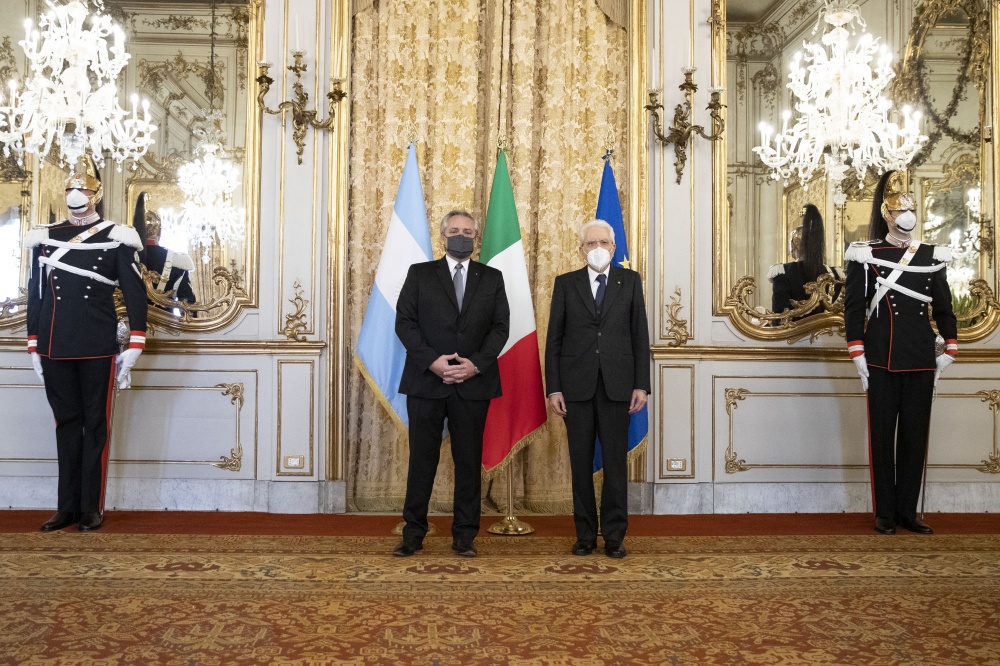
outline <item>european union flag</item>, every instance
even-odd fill
[[[615,179],[608,154],[604,158],[605,162],[597,207],[596,218],[608,222],[614,231],[615,249],[612,262],[624,268],[630,268],[630,264],[627,238],[625,232],[621,206]],[[628,440],[628,449],[630,453],[644,441],[648,433],[648,409],[645,405],[641,410],[630,417]],[[603,469],[603,459],[599,438],[595,444],[594,469],[595,474]]]

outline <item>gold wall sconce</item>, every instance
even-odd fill
[[[693,81],[694,66],[682,68],[686,80],[678,86],[685,96],[685,103],[676,105],[673,122],[668,134],[664,134],[660,111],[664,108],[660,98],[661,90],[649,90],[649,102],[644,108],[650,112],[653,122],[653,131],[656,138],[665,147],[673,145],[676,159],[674,163],[677,175],[676,182],[680,184],[687,157],[687,146],[692,135],[696,134],[710,141],[716,141],[721,138],[725,129],[725,121],[720,110],[725,107],[721,102],[721,94],[725,88],[715,87],[710,88],[711,96],[707,108],[710,112],[712,123],[712,133],[708,134],[703,126],[692,124],[694,94],[699,88]]]
[[[292,113],[293,139],[297,148],[297,161],[301,166],[307,130],[311,127],[317,130],[330,130],[334,126],[337,105],[348,95],[343,89],[343,79],[331,78],[331,91],[327,93],[328,105],[328,116],[324,121],[317,120],[318,110],[308,108],[309,96],[302,84],[301,78],[308,66],[302,62],[305,52],[301,50],[292,51],[293,63],[286,68],[296,75],[292,87],[294,99],[282,101],[275,109],[267,107],[264,98],[274,81],[268,74],[271,63],[262,61],[258,63],[259,75],[256,80],[259,86],[257,103],[264,112],[274,115],[283,115],[286,110]]]

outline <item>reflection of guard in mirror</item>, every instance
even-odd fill
[[[43,382],[55,421],[59,476],[57,513],[41,527],[43,531],[58,530],[77,523],[81,531],[97,530],[102,526],[115,387],[130,387],[130,371],[145,346],[147,307],[138,254],[142,247],[138,234],[130,227],[102,219],[99,206],[104,191],[95,168],[90,164],[86,173],[74,173],[66,182],[66,200],[70,218],[52,226],[32,228],[25,236],[25,244],[32,252],[27,311],[28,348],[34,368]],[[116,287],[121,288],[130,325],[126,350],[120,352],[116,337],[118,325],[114,297]]]
[[[883,175],[875,191],[870,226],[871,241],[852,243],[845,255],[847,272],[844,316],[848,349],[867,392],[869,443],[875,529],[882,534],[894,534],[897,526],[926,535],[933,531],[916,516],[926,458],[932,401],[939,377],[957,355],[957,324],[946,274],[946,263],[952,257],[948,247],[924,244],[912,235],[917,223],[914,198],[906,190],[902,173],[891,171]],[[938,354],[927,308],[932,306],[933,316],[945,344]]]
[[[197,301],[191,285],[190,271],[194,269],[194,264],[189,255],[171,250],[159,244],[162,225],[159,215],[145,206],[146,193],[141,193],[137,201],[133,224],[144,243],[144,250],[140,254],[142,262],[150,272],[156,272],[160,277],[150,286],[162,294],[172,291],[174,300],[183,301],[192,305]]]
[[[830,273],[838,280],[843,280],[843,275],[839,268],[825,265],[824,232],[822,216],[814,204],[806,204],[802,210],[802,225],[796,228],[790,239],[790,251],[793,261],[788,263],[771,265],[768,277],[772,285],[772,311],[777,314],[793,308],[792,301],[805,301],[808,297],[805,288],[806,283],[814,282],[823,273]],[[810,312],[793,318],[793,322],[803,318],[824,311],[821,304]],[[839,296],[839,286],[834,296]]]

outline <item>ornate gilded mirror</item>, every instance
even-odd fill
[[[990,101],[993,71],[989,63],[995,8],[984,0],[927,0],[902,4],[884,0],[724,0],[725,38],[715,45],[715,58],[723,58],[728,96],[726,145],[715,150],[715,176],[717,187],[716,240],[722,260],[716,270],[716,312],[727,315],[738,330],[752,338],[795,340],[842,332],[842,253],[852,241],[867,240],[872,194],[880,170],[873,165],[864,170],[863,150],[847,154],[847,159],[833,160],[828,143],[821,160],[810,161],[807,142],[821,140],[825,117],[789,86],[797,72],[819,63],[809,55],[840,27],[850,50],[866,48],[865,39],[872,43],[869,82],[886,72],[888,84],[869,96],[892,101],[883,128],[902,147],[912,129],[906,168],[918,205],[918,236],[925,242],[951,246],[953,257],[948,273],[962,340],[983,338],[999,323],[993,241],[996,203],[991,132],[996,111]],[[813,233],[808,244],[815,257],[821,251],[823,268],[797,295],[788,300],[785,277],[803,269],[803,230],[820,228],[802,219],[806,204],[813,204],[822,220],[821,233]],[[860,10],[857,22],[847,22],[845,8],[853,4]],[[773,165],[784,162],[816,167],[781,171]],[[805,135],[795,125],[800,117],[807,118]]]
[[[147,0],[105,0],[105,11],[124,29],[130,59],[119,79],[119,93],[123,107],[133,92],[149,102],[151,119],[157,126],[154,144],[140,160],[119,170],[109,159],[100,171],[105,191],[104,218],[132,225],[139,193],[146,192],[146,220],[162,220],[161,246],[189,256],[192,263],[180,260],[174,265],[190,265],[190,280],[196,300],[192,303],[178,300],[154,270],[145,275],[151,306],[148,314],[154,331],[213,331],[230,324],[244,307],[256,307],[258,250],[260,113],[253,101],[255,66],[262,42],[262,0],[199,0],[166,3]],[[186,194],[181,190],[179,171],[202,154],[202,141],[212,129],[217,131],[222,156],[234,165],[238,173],[233,199],[240,221],[239,234],[198,243],[192,219],[180,217]],[[25,162],[32,211],[30,222],[39,225],[66,218],[64,184],[67,173],[54,156]],[[25,0],[23,14],[0,20],[0,70],[7,66],[12,77],[25,75],[24,55],[17,43],[23,36],[23,19],[45,9],[42,0]],[[15,306],[0,313],[0,327],[18,327],[23,320]],[[7,254],[6,236],[0,235],[0,253]],[[7,191],[2,190],[0,205],[7,205]],[[22,266],[30,258],[20,256]]]

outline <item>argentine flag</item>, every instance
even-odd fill
[[[432,260],[431,241],[424,198],[418,168],[415,147],[411,142],[397,193],[392,216],[357,344],[357,361],[363,375],[384,405],[408,428],[406,396],[397,393],[406,356],[405,349],[395,333],[396,305],[401,288],[411,265]]]
[[[626,268],[631,268],[621,206],[614,175],[610,162],[610,155],[606,155],[597,208],[596,218],[608,222],[614,231],[615,250],[612,260],[613,264]],[[631,455],[648,436],[648,404],[636,413],[631,415],[628,434],[628,451]],[[603,459],[599,438],[595,447],[593,470],[595,474],[603,470]]]

